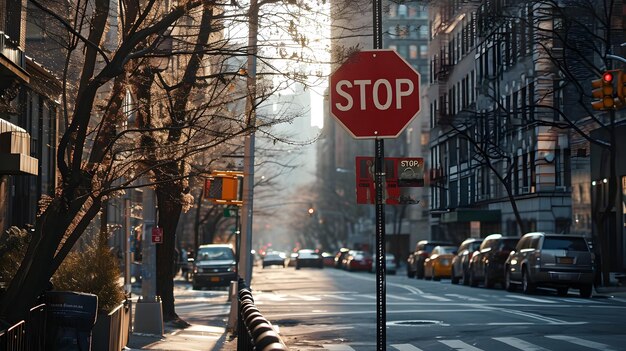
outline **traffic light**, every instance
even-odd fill
[[[243,176],[242,172],[235,172],[226,171],[222,172],[214,172],[205,182],[204,197],[213,202],[219,204],[224,204],[239,205],[242,203],[241,196],[241,188]]]
[[[621,70],[611,70],[603,72],[601,79],[592,80],[591,84],[593,89],[592,92],[592,96],[598,100],[593,101],[592,104],[593,109],[598,110],[607,110],[622,106],[623,104],[619,95],[621,90],[620,91],[619,81],[623,80]]]

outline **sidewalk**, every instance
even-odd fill
[[[138,350],[186,351],[216,351],[221,350],[228,341],[228,335],[224,327],[220,326],[213,326],[197,324],[193,324],[189,327],[184,329],[176,328],[166,325],[163,337],[158,336],[133,333],[130,338],[127,350],[133,351]],[[236,339],[231,342],[237,343]]]
[[[177,309],[177,314],[192,326],[182,328],[171,322],[165,323],[163,336],[149,334],[131,333],[126,350],[132,351],[141,350],[178,351],[219,351],[232,343],[236,345],[236,338],[232,340],[227,328],[228,319],[221,316],[213,316],[199,308],[187,308]],[[226,293],[222,296],[211,298],[211,306],[221,306],[230,310],[230,304]],[[140,285],[133,285],[133,309],[140,292]],[[175,290],[176,300],[185,299],[185,291]]]

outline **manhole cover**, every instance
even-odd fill
[[[442,325],[443,323],[442,321],[430,320],[408,320],[406,321],[402,321],[388,322],[387,325],[410,326],[431,325]]]

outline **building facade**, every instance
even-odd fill
[[[590,239],[604,234],[594,233],[592,214],[593,196],[592,179],[604,179],[598,172],[592,172],[593,156],[594,130],[600,126],[615,130],[623,112],[617,111],[615,120],[606,120],[607,112],[592,112],[589,97],[591,89],[590,80],[605,67],[594,48],[615,44],[592,39],[582,27],[595,28],[591,14],[574,7],[550,8],[532,1],[487,0],[476,2],[439,1],[431,7],[430,81],[428,91],[430,123],[431,228],[434,238],[459,242],[468,237],[481,237],[497,232],[512,236],[534,231],[584,234]],[[620,228],[610,241],[616,248],[614,269],[623,270],[624,239]],[[615,21],[613,28],[621,25],[621,33],[616,40],[624,37],[623,21]],[[623,212],[621,202],[615,209]]]

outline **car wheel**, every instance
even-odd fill
[[[472,287],[477,287],[478,285],[478,281],[475,277],[475,275],[472,269],[470,269],[469,276],[469,285]]]
[[[560,287],[558,288],[557,289],[557,295],[560,296],[567,296],[569,288],[567,287]]]
[[[494,285],[493,278],[492,280],[489,276],[488,268],[486,267],[485,266],[484,273],[484,284],[486,288],[490,289],[494,288],[495,283]]]
[[[424,269],[422,268],[420,271],[419,267],[416,271],[416,278],[419,279],[424,279],[425,277]]]
[[[467,285],[466,286],[470,284],[469,276],[469,272],[468,274],[467,270],[463,270],[462,276],[463,284],[463,285]]]
[[[201,288],[200,286],[194,283],[192,283],[192,290],[200,290]]]
[[[515,286],[511,281],[510,273],[508,269],[505,272],[505,289],[510,292],[512,292],[515,290]]]
[[[524,294],[530,294],[534,293],[535,287],[534,283],[530,282],[530,278],[526,268],[524,268],[522,272],[522,289]]]
[[[415,276],[415,271],[410,270],[410,267],[407,267],[407,277],[410,278],[414,278]]]
[[[590,298],[592,295],[592,290],[593,288],[591,284],[587,284],[589,285],[584,285],[579,288],[579,291],[580,297],[585,298]]]
[[[451,272],[451,283],[454,284],[458,284],[459,282],[459,278],[457,277],[456,276],[454,269],[454,267],[452,267]]]
[[[297,270],[301,269],[300,268],[300,266],[296,265],[295,268]]]

